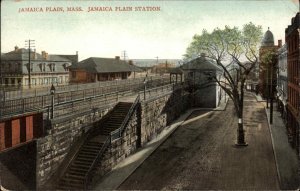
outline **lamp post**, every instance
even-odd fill
[[[146,98],[146,89],[147,77],[146,77],[143,82],[144,84],[144,101]]]
[[[52,85],[50,89],[51,99],[51,106],[50,119],[53,119],[54,117],[54,102],[55,88],[53,84]]]

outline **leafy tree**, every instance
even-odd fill
[[[227,94],[233,101],[238,120],[237,137],[237,141],[236,145],[247,145],[244,138],[243,117],[244,84],[248,75],[258,62],[258,48],[262,35],[262,26],[257,26],[250,22],[250,23],[244,25],[242,29],[235,27],[232,28],[226,25],[224,29],[216,28],[210,33],[205,30],[203,30],[201,35],[196,34],[187,50],[185,55],[185,59],[191,59],[204,52],[207,57],[214,60],[219,67],[223,68],[223,79],[218,79],[214,76],[210,76],[210,79],[214,80]],[[233,65],[238,67],[228,67]]]
[[[261,61],[260,66],[261,64],[261,70],[265,71],[267,74],[265,75],[265,79],[262,79],[267,83],[265,87],[264,86],[266,93],[267,91],[267,108],[270,100],[270,124],[272,124],[273,120],[273,105],[274,93],[276,92],[277,80],[277,73],[276,75],[277,67],[278,56],[276,50],[277,49],[270,49],[261,54]]]

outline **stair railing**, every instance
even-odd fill
[[[130,108],[126,116],[121,125],[118,129],[115,130],[110,133],[111,141],[112,143],[112,141],[121,137],[122,137],[122,134],[125,129],[126,128],[128,123],[136,108],[140,100],[140,95],[138,95]]]
[[[88,171],[87,172],[85,176],[84,183],[84,189],[87,190],[88,190],[88,185],[91,181],[92,177],[92,171],[102,157],[105,151],[110,144],[110,137],[108,137],[99,151],[91,166],[90,166]]]

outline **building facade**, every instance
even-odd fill
[[[286,110],[287,104],[287,96],[288,90],[287,92],[288,87],[287,74],[287,46],[286,44],[279,48],[278,51],[278,65],[277,70],[278,68],[277,75],[277,89],[276,87],[277,93],[277,108],[280,112],[284,122],[287,123],[287,108]]]
[[[52,84],[67,84],[69,81],[69,71],[68,67],[72,65],[72,63],[78,61],[78,55],[50,55],[44,51],[40,54],[34,51],[27,49],[21,48],[20,50],[16,45],[15,50],[1,55],[0,72],[0,86],[15,88],[13,87],[21,87],[26,88],[30,86],[33,87],[38,87],[49,86]]]
[[[183,70],[184,76],[184,81],[189,84],[187,85],[193,89],[189,90],[194,94],[194,107],[214,108],[219,106],[222,95],[222,91],[220,86],[216,82],[212,82],[209,78],[209,76],[213,76],[220,79],[222,75],[222,69],[219,68],[213,60],[207,59],[203,53],[201,56],[186,63],[182,65],[181,69]]]
[[[272,53],[276,54],[278,49],[282,46],[282,41],[278,39],[278,45],[274,45],[274,37],[272,32],[268,29],[264,35],[261,44],[259,51],[259,92],[263,98],[267,98],[271,96],[271,92],[272,88],[274,93],[275,92],[274,90],[276,86],[277,78],[276,71],[277,65],[276,67],[277,61],[273,61],[266,63],[265,57]]]
[[[142,70],[130,62],[126,62],[120,59],[117,55],[115,58],[105,58],[91,57],[69,67],[70,71],[70,83],[87,83],[101,81],[119,80],[122,79],[134,78],[136,72],[142,72]]]
[[[300,79],[299,72],[300,66],[299,59],[300,61],[299,55],[300,57],[299,50],[300,52],[299,45],[300,47],[299,41],[300,29],[299,16],[299,12],[292,18],[291,25],[288,26],[285,31],[285,36],[287,47],[287,63],[288,67],[287,71],[288,79],[288,91],[287,114],[287,128],[289,140],[294,148],[299,152],[299,108],[300,98],[299,100],[300,92]]]

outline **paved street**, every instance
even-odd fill
[[[233,146],[236,139],[236,128],[237,124],[233,114],[233,103],[230,101],[225,112],[219,111],[202,111],[194,112],[149,158],[124,182],[120,185],[119,189],[273,189],[279,189],[279,186],[270,134],[264,109],[262,104],[257,102],[252,96],[246,94],[245,101],[245,118],[246,140],[250,146],[243,148],[236,148]]]

